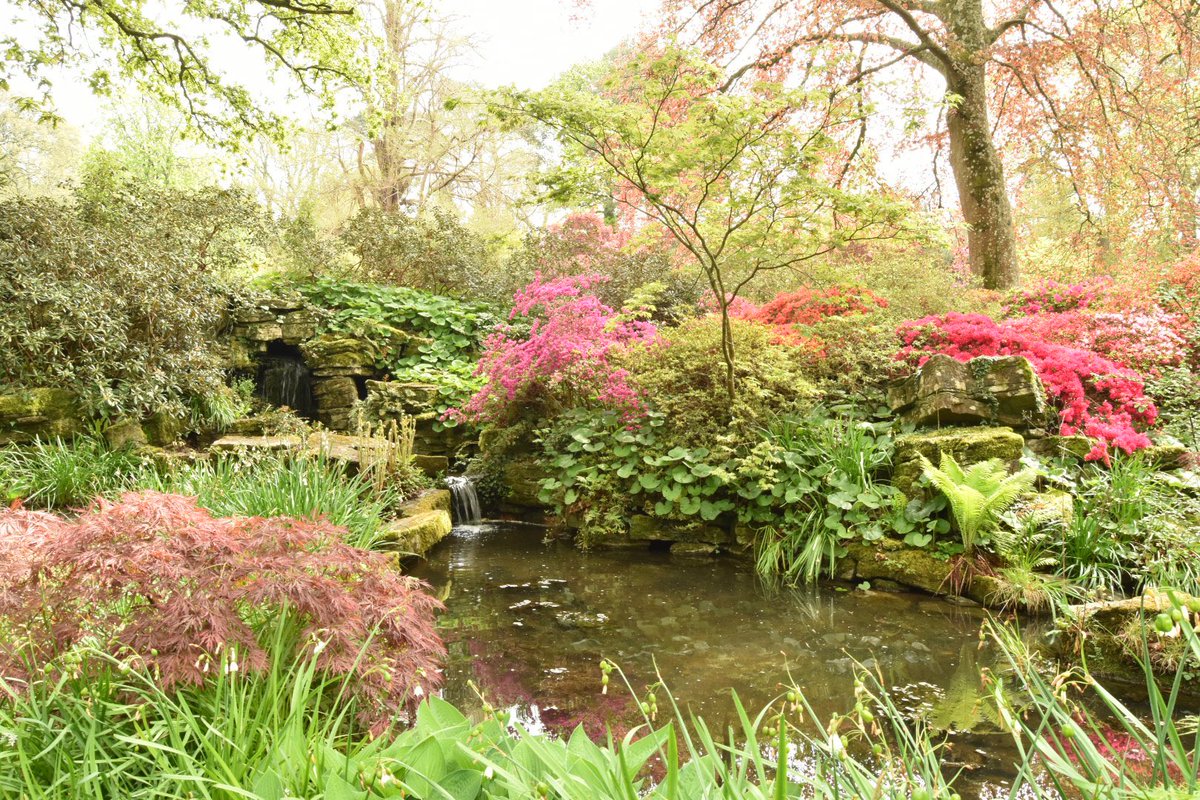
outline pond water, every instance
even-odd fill
[[[876,669],[907,706],[950,728],[987,730],[987,709],[979,700],[979,631],[985,612],[924,595],[827,586],[783,593],[765,588],[746,559],[684,557],[642,550],[583,552],[532,527],[501,524],[459,527],[411,571],[445,593],[447,609],[439,624],[450,651],[444,696],[462,708],[480,705],[472,682],[494,706],[509,708],[535,730],[561,731],[582,723],[592,734],[602,734],[607,724],[619,731],[638,721],[636,704],[614,673],[609,693],[601,694],[599,661],[605,657],[620,666],[639,695],[660,675],[681,706],[700,715],[716,730],[735,722],[730,690],[734,688],[753,714],[793,681],[800,686],[821,718],[852,708],[854,662]],[[1004,735],[977,733],[954,738],[947,756],[970,772],[968,795],[990,796],[1009,770]]]

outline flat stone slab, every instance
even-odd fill
[[[1015,467],[1023,453],[1025,439],[1008,427],[953,427],[931,431],[921,431],[898,437],[895,444],[892,483],[897,489],[910,498],[914,496],[916,485],[923,472],[919,456],[924,455],[934,466],[940,466],[941,453],[949,453],[963,467],[992,459],[999,459]]]
[[[300,450],[304,445],[304,440],[298,436],[251,436],[229,435],[216,440],[210,445],[210,449],[219,452],[229,452],[241,450],[278,451]]]
[[[450,512],[452,504],[452,493],[446,489],[430,489],[414,498],[407,501],[400,506],[399,512],[402,517],[410,517],[431,511],[441,511]]]

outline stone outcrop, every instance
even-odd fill
[[[929,550],[908,547],[899,541],[886,538],[872,543],[850,542],[847,547],[847,554],[838,564],[838,578],[850,581],[883,581],[937,595],[951,595],[955,593],[950,578],[954,566],[950,560],[938,557]],[[976,575],[963,590],[967,598],[986,606],[999,588],[996,579],[985,575]]]
[[[403,504],[400,509],[402,517],[387,524],[382,532],[381,543],[383,547],[396,552],[399,558],[422,556],[451,532],[452,526],[450,510],[451,496],[449,491],[440,489],[429,491]]]
[[[440,398],[438,386],[432,384],[412,382],[367,380],[366,385],[366,398],[363,404],[363,411],[368,419],[384,421],[406,417],[413,418],[415,425],[414,450],[424,455],[445,457],[448,465],[450,458],[456,456],[459,450],[467,441],[462,429],[444,424],[440,417]]]
[[[892,482],[895,487],[907,496],[913,497],[922,472],[919,456],[923,455],[935,465],[939,465],[941,453],[949,453],[963,466],[998,458],[1016,468],[1023,451],[1025,439],[1008,427],[955,427],[929,431],[921,431],[896,438]]]
[[[66,390],[49,388],[37,388],[0,394],[0,445],[14,443],[26,443],[38,438],[45,440],[60,437],[70,437],[80,432],[83,426],[81,415],[72,393]]]
[[[893,411],[904,420],[919,426],[981,424],[1034,428],[1045,424],[1048,411],[1044,388],[1028,360],[1021,356],[979,357],[964,363],[945,355],[935,354],[911,376],[890,386],[888,392],[889,404]]]
[[[1181,661],[1190,658],[1188,643],[1179,626],[1188,625],[1200,628],[1200,599],[1181,592],[1168,592],[1150,589],[1142,597],[1085,603],[1069,607],[1062,630],[1055,640],[1056,654],[1071,664],[1085,658],[1090,673],[1106,685],[1119,686],[1124,690],[1145,693],[1145,675],[1139,662],[1148,646],[1150,662],[1159,678],[1161,689],[1167,691]],[[1180,617],[1172,629],[1165,632],[1157,631],[1154,624],[1157,615],[1174,613]],[[1183,683],[1185,693],[1194,700],[1200,698],[1200,680],[1192,676]],[[1193,676],[1200,666],[1193,661],[1189,662]]]

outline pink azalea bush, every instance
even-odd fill
[[[919,367],[934,353],[943,353],[964,362],[979,356],[1023,355],[1030,361],[1057,407],[1063,435],[1083,434],[1098,441],[1087,458],[1108,461],[1110,446],[1128,453],[1150,446],[1150,439],[1140,430],[1154,423],[1158,411],[1144,392],[1144,382],[1137,372],[1095,352],[1077,347],[1046,341],[1008,321],[999,323],[985,315],[951,313],[938,317],[928,317],[903,323],[898,330],[903,345],[896,357]]]
[[[544,280],[539,273],[534,280],[515,295],[509,323],[489,336],[484,343],[484,352],[475,374],[487,378],[484,386],[461,407],[448,413],[455,419],[478,422],[503,420],[530,403],[556,408],[597,403],[633,414],[641,409],[641,401],[625,370],[611,366],[616,353],[634,345],[654,343],[658,337],[656,326],[649,322],[622,320],[615,311],[589,291],[609,279],[600,275],[573,276]]]
[[[1003,312],[1004,317],[1011,317],[1045,313],[1059,313],[1085,310],[1096,304],[1112,286],[1112,279],[1096,278],[1074,284],[1064,284],[1050,279],[1013,293],[1004,305]]]
[[[1146,309],[1127,309],[1116,312],[1087,313],[1075,311],[1056,313],[1038,313],[1006,321],[1006,326],[1028,338],[1070,346],[1091,351],[1138,372],[1147,378],[1157,378],[1167,369],[1181,365],[1188,357],[1188,344],[1182,333],[1187,322],[1178,315],[1169,313],[1156,306]]]

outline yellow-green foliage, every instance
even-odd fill
[[[805,377],[803,355],[796,348],[772,343],[773,332],[760,324],[736,320],[732,321],[736,353],[736,396],[731,406],[724,387],[724,365],[721,354],[721,330],[719,318],[705,316],[662,331],[663,344],[628,354],[621,365],[630,371],[632,383],[643,392],[648,405],[665,416],[667,429],[663,437],[682,447],[730,445],[751,431],[761,428],[773,414],[802,412],[814,401],[814,385]]]

